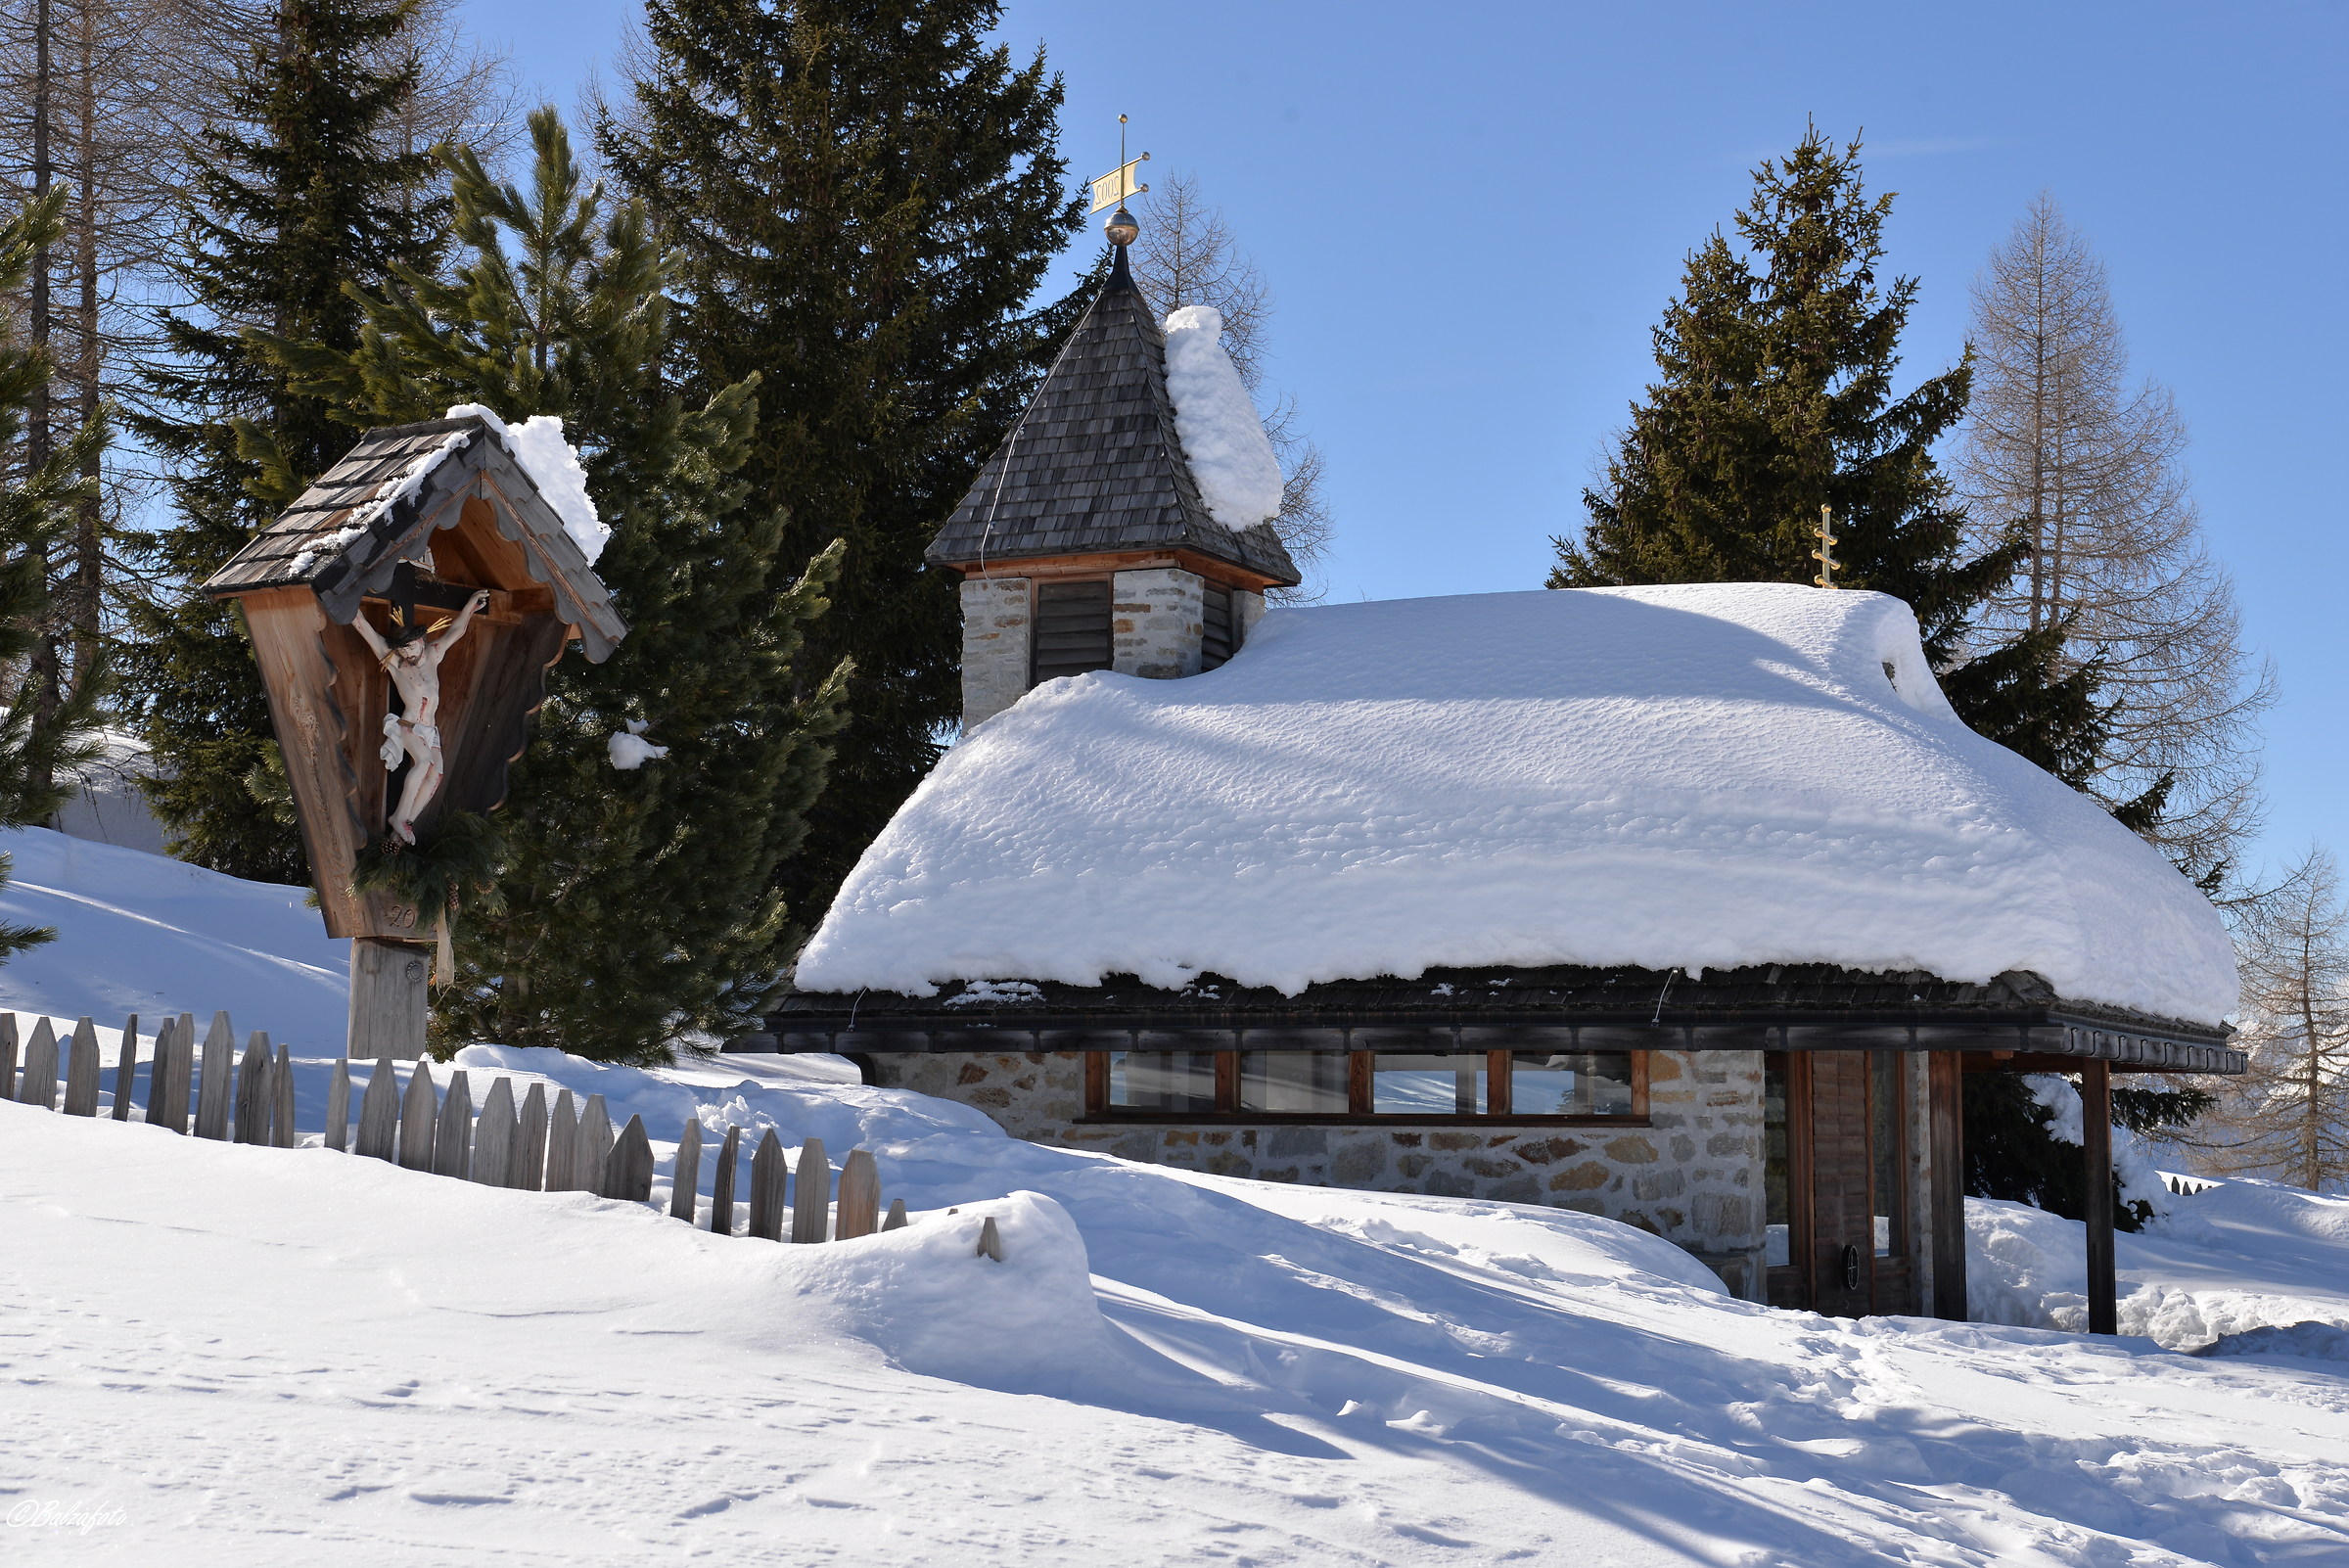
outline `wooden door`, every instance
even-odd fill
[[[1783,1134],[1773,1138],[1772,1208],[1787,1217],[1786,1263],[1770,1269],[1770,1299],[1773,1305],[1804,1308],[1835,1315],[1913,1312],[1913,1270],[1908,1259],[1903,1144],[1904,1052],[1811,1051],[1773,1054],[1768,1066],[1773,1093],[1782,1103]]]
[[[1873,1251],[1869,1139],[1867,1052],[1810,1052],[1812,1205],[1810,1260],[1814,1310],[1835,1315],[1860,1315],[1871,1311]]]

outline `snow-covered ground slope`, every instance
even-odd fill
[[[632,1204],[484,1188],[320,1150],[247,1149],[0,1104],[0,1388],[5,1388],[4,1517],[103,1519],[84,1535],[28,1522],[6,1538],[11,1562],[639,1563],[688,1555],[776,1563],[1736,1564],[1740,1565],[2321,1563],[2349,1561],[2349,1385],[2337,1360],[2175,1356],[2141,1338],[2099,1342],[2019,1327],[1826,1319],[1729,1301],[1685,1255],[1625,1225],[1538,1207],[1288,1187],[1174,1172],[1012,1140],[967,1107],[818,1078],[821,1060],[736,1058],[657,1074],[478,1046],[464,1056],[478,1099],[494,1073],[539,1074],[645,1117],[664,1146],[685,1115],[876,1151],[886,1190],[917,1211],[907,1231],[816,1249],[713,1236]],[[318,1125],[327,1064],[301,1067],[300,1119]],[[1004,1262],[975,1256],[986,1217],[1001,1225]]]
[[[0,921],[54,927],[58,938],[0,964],[0,1008],[71,1019],[90,1014],[101,1028],[110,1064],[124,1015],[137,1012],[149,1037],[165,1013],[194,1012],[202,1023],[223,1008],[243,1030],[261,1029],[299,1050],[340,1051],[346,1037],[348,944],[326,938],[319,911],[306,902],[306,889],[243,881],[168,858],[40,829],[0,832],[0,850],[14,858],[10,881],[0,893]]]
[[[2172,1348],[2192,1348],[2265,1328],[2283,1328],[2306,1322],[2334,1325],[2341,1359],[2349,1360],[2349,1198],[2322,1196],[2275,1182],[2239,1178],[2217,1181],[2198,1193],[2174,1199],[2171,1214],[2142,1233],[2117,1236],[2118,1317],[2123,1333],[2147,1335]],[[2084,1226],[2024,1204],[1968,1199],[1970,1313],[1978,1320],[2078,1330],[2086,1324]]]
[[[946,979],[1046,979],[1089,985],[1114,972],[1175,988],[1203,971],[1293,992],[1315,981],[1419,973],[1429,966],[1574,963],[1695,968],[1818,961],[1983,982],[2008,970],[2037,971],[2067,997],[2215,1023],[2236,1000],[2233,951],[2215,911],[2165,859],[2083,796],[1961,724],[1933,680],[1909,609],[1883,595],[1763,583],[1492,594],[1273,611],[1229,665],[1187,680],[1144,680],[1103,671],[1043,683],[952,750],[867,852],[803,957],[797,978],[808,990],[928,992]]]

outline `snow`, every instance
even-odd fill
[[[0,833],[0,847],[14,861],[0,899],[0,921],[55,927],[59,938],[0,964],[0,1008],[70,1021],[86,1014],[97,1020],[111,1064],[123,1016],[137,1012],[149,1037],[165,1013],[192,1012],[206,1026],[214,1010],[226,1009],[241,1030],[262,1029],[299,1050],[339,1051],[346,1038],[348,944],[327,938],[307,889],[244,881],[176,860],[36,828]]]
[[[1271,611],[1231,663],[1201,676],[1159,682],[1103,671],[1046,682],[953,748],[865,853],[801,959],[797,983],[818,992],[878,989],[926,995],[955,978],[1095,983],[1116,972],[1174,989],[1206,972],[1293,993],[1315,981],[1421,973],[1430,966],[1577,964],[1701,968],[1817,961],[1982,982],[2008,971],[2036,971],[2067,998],[2214,1024],[2236,1002],[2233,949],[2216,912],[2166,860],[2076,792],[1958,722],[1927,668],[1908,607],[1873,592],[1729,584],[1475,595]]]
[[[1210,514],[1226,528],[1241,530],[1264,523],[1279,512],[1283,486],[1281,472],[1253,402],[1227,352],[1221,346],[1221,316],[1213,306],[1184,306],[1170,313],[1165,322],[1167,383],[1184,454]]]
[[[640,738],[649,726],[644,720],[627,720],[623,730],[616,732],[607,739],[607,750],[610,763],[616,770],[632,771],[641,767],[645,761],[667,759],[669,748],[653,744]]]
[[[2349,1339],[2349,1198],[2327,1197],[2263,1179],[2226,1178],[2173,1201],[2172,1212],[2141,1232],[2116,1236],[2120,1331],[2150,1337],[2166,1347],[2233,1356],[2303,1354],[2283,1347],[2302,1341],[2321,1359],[2338,1358]],[[2087,1321],[2084,1225],[2017,1203],[1967,1200],[1969,1310],[1976,1320],[2078,1331]],[[2293,1332],[2301,1324],[2319,1325],[2305,1334]]]
[[[1685,1254],[1627,1225],[1532,1206],[1282,1186],[1142,1166],[1013,1140],[967,1107],[838,1082],[791,1057],[731,1057],[658,1071],[599,1067],[552,1052],[471,1047],[460,1058],[478,1103],[495,1073],[607,1094],[616,1124],[645,1114],[663,1168],[653,1206],[481,1187],[320,1150],[227,1146],[0,1104],[0,1220],[12,1241],[4,1335],[14,1499],[109,1523],[14,1532],[11,1560],[191,1562],[630,1562],[691,1554],[763,1561],[1015,1564],[1073,1559],[1392,1564],[2027,1565],[2320,1562],[2349,1555],[2349,1394],[2333,1339],[2295,1329],[2200,1357],[2012,1326],[1825,1318],[1730,1301]],[[906,1230],[815,1249],[714,1236],[662,1216],[676,1127],[686,1115],[845,1154],[861,1144],[915,1217]],[[302,1061],[299,1115],[319,1124],[328,1063]],[[976,1255],[986,1219],[1003,1234],[1003,1263]]]
[[[445,418],[478,417],[494,431],[559,518],[590,567],[597,562],[612,530],[601,520],[587,489],[585,474],[575,449],[566,440],[561,417],[539,414],[511,427],[485,404],[460,404],[448,408]]]
[[[219,1144],[0,1103],[0,1386],[7,1388],[9,1561],[185,1564],[740,1561],[1021,1565],[1065,1560],[1396,1565],[1529,1562],[1807,1568],[2312,1563],[2349,1560],[2349,1202],[2236,1180],[2181,1203],[2168,1234],[2120,1238],[2125,1291],[2169,1290],[2144,1338],[2088,1339],[2036,1327],[1827,1318],[1730,1301],[1696,1261],[1647,1233],[1569,1210],[1288,1186],[1146,1166],[1012,1139],[975,1108],[861,1084],[838,1058],[738,1054],[656,1070],[595,1065],[553,1050],[472,1045],[457,1056],[478,1104],[497,1076],[605,1095],[615,1127],[643,1116],[659,1161],[652,1205],[486,1188],[321,1150]],[[50,1009],[89,1012],[127,954],[191,998],[230,935],[281,968],[280,1014],[321,939],[309,911],[269,914],[285,893],[36,831],[10,838],[37,908],[86,907],[51,953]],[[715,1236],[665,1218],[676,1138],[686,1118],[845,1155],[861,1145],[914,1218],[906,1230],[816,1248]],[[2039,1313],[2054,1313],[2079,1227],[2038,1215]],[[295,1034],[299,1126],[320,1127],[332,1058]],[[1975,1229],[2022,1233],[2035,1211],[1973,1204]],[[1002,1263],[976,1254],[988,1218],[1003,1235]],[[0,968],[16,1000],[29,958]]]

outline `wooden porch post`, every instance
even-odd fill
[[[2117,1333],[2117,1298],[2111,1149],[2110,1064],[2103,1059],[2085,1062],[2082,1073],[2083,1137],[2087,1183],[2086,1220],[2088,1332],[2108,1335]]]
[[[1964,1209],[1963,1084],[1961,1052],[1947,1050],[1927,1052],[1931,1233],[1933,1294],[1932,1316],[1961,1322],[1968,1319]]]

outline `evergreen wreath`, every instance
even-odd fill
[[[434,926],[461,899],[481,897],[484,910],[496,910],[495,886],[507,854],[503,835],[483,815],[473,812],[448,812],[435,830],[411,847],[390,833],[363,844],[355,858],[351,886],[358,891],[380,890],[415,905],[418,931]]]

